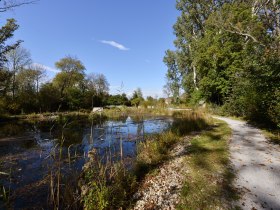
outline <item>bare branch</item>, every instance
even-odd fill
[[[15,0],[3,0],[5,1],[0,0],[0,4],[2,2],[3,5],[0,6],[0,12],[5,12],[9,10],[11,10],[15,8],[20,6],[29,4],[33,4],[39,1],[40,0],[36,0],[24,1],[19,2]]]
[[[235,26],[231,23],[229,23],[229,24],[232,29],[229,29],[223,26],[223,24],[219,24],[215,23],[214,24],[216,27],[221,29],[225,31],[233,34],[237,34],[246,37],[244,38],[249,38],[254,42],[260,44],[262,46],[266,46],[262,43],[256,38],[252,35],[250,33],[241,31],[238,27]]]

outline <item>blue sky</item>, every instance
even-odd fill
[[[24,41],[23,46],[31,52],[33,62],[42,64],[49,67],[48,76],[52,77],[55,73],[51,71],[55,69],[55,62],[67,55],[75,56],[82,61],[86,68],[86,73],[103,73],[108,80],[111,86],[111,93],[116,93],[123,83],[122,90],[128,94],[138,87],[140,87],[145,95],[162,96],[162,88],[165,82],[165,78],[166,68],[162,61],[166,49],[174,49],[173,42],[175,38],[172,27],[176,20],[178,13],[175,7],[176,0],[84,0],[80,1],[68,0],[40,0],[38,3],[17,8],[13,11],[0,14],[1,25],[3,24],[3,20],[9,17],[13,17],[17,20],[20,27],[15,34],[14,40],[20,39]]]

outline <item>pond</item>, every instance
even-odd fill
[[[121,121],[113,121],[111,120],[95,124],[86,119],[73,120],[63,123],[40,121],[28,122],[30,121],[14,121],[0,124],[0,209],[10,208],[14,209],[33,208],[47,209],[50,191],[50,180],[51,174],[57,170],[58,165],[63,174],[80,174],[83,166],[87,160],[88,152],[95,148],[101,161],[115,161],[120,159],[127,160],[133,160],[136,154],[136,147],[137,143],[143,140],[145,135],[155,133],[159,133],[170,127],[172,120],[171,118],[158,118],[152,117],[143,119],[127,117]]]

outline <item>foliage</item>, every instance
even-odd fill
[[[171,84],[179,84],[182,89],[191,96],[190,103],[197,103],[201,98],[208,102],[225,107],[229,114],[246,117],[249,120],[261,122],[265,124],[277,126],[279,122],[278,104],[280,103],[278,95],[280,88],[280,65],[280,33],[279,16],[280,4],[275,1],[241,1],[223,0],[207,2],[203,1],[195,1],[179,0],[177,3],[177,8],[181,13],[174,27],[176,51],[167,51],[169,55],[165,57],[165,62],[168,69],[167,73],[168,77],[167,86]],[[179,73],[182,75],[178,78]],[[166,61],[169,57],[169,62]]]
[[[179,102],[179,98],[181,81],[181,74],[179,71],[178,65],[177,62],[177,56],[175,52],[168,50],[167,49],[165,56],[163,60],[166,65],[167,65],[168,69],[166,76],[167,82],[164,88],[164,90],[165,92],[168,97],[171,95],[175,104]]]
[[[134,106],[138,107],[143,100],[144,102],[143,93],[142,95],[142,90],[139,88],[137,88],[133,93],[131,100],[131,104]]]
[[[51,83],[47,83],[43,85],[42,86],[39,93],[39,97],[40,105],[42,109],[43,110],[48,112],[49,111],[55,111],[57,108],[60,101],[60,96],[59,92],[55,86]]]
[[[70,107],[68,106],[73,104],[67,104],[67,102],[66,97],[71,98],[71,94],[73,91],[73,89],[79,89],[82,87],[84,79],[84,72],[85,68],[81,61],[76,58],[69,56],[64,57],[55,64],[57,68],[61,70],[61,72],[57,74],[53,80],[53,83],[55,87],[59,89],[60,95],[61,104],[62,108],[66,108],[65,106]]]
[[[12,50],[16,48],[20,43],[20,41],[12,45],[7,45],[5,44],[7,40],[13,37],[15,31],[18,29],[19,25],[17,25],[15,20],[13,19],[8,19],[5,25],[1,27],[0,32],[0,64],[1,70],[2,72],[3,63],[7,61],[6,55]],[[1,11],[1,7],[0,9]]]
[[[55,111],[88,109],[89,110],[93,107],[97,107],[106,105],[108,96],[109,84],[103,74],[93,74],[86,77],[84,72],[85,68],[81,61],[74,57],[68,56],[56,62],[56,66],[60,70],[51,81],[44,83],[45,76],[45,71],[44,66],[37,64],[31,64],[31,57],[29,52],[25,49],[21,47],[10,50],[6,55],[7,59],[4,64],[5,68],[0,71],[0,92],[1,96],[0,110],[2,114],[5,113],[15,114],[26,113]],[[125,104],[129,104],[128,99],[124,95]]]
[[[107,99],[106,104],[111,105],[124,105],[129,106],[131,105],[130,102],[125,93],[121,94],[113,95],[109,95],[109,97]]]

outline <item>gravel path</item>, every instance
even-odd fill
[[[180,192],[182,188],[185,176],[188,171],[187,165],[184,160],[189,144],[189,139],[185,138],[182,142],[175,147],[171,152],[171,160],[166,163],[160,167],[159,172],[155,175],[148,176],[143,182],[143,184],[139,191],[134,195],[134,199],[137,201],[133,209],[137,210],[168,209],[173,210],[180,201]]]
[[[233,134],[230,144],[231,160],[236,174],[236,178],[234,182],[234,185],[240,193],[240,199],[237,204],[243,209],[248,209],[252,210],[259,209],[267,209],[280,210],[280,147],[277,145],[270,144],[261,133],[261,131],[252,127],[244,122],[220,117],[215,117],[228,123],[232,130]]]

